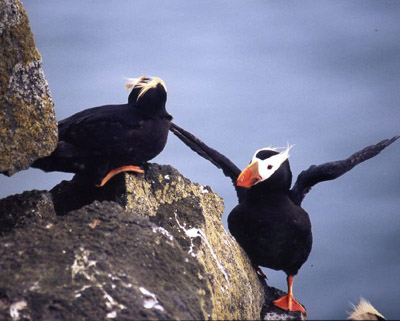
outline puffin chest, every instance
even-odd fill
[[[124,137],[124,152],[130,155],[135,156],[140,152],[144,157],[150,159],[154,157],[160,153],[165,146],[167,140],[169,124],[168,119],[158,118],[154,118],[148,119],[141,121],[139,129],[134,129],[128,130],[126,137]]]
[[[254,235],[263,239],[266,238],[273,240],[294,239],[300,238],[305,234],[309,233],[311,229],[311,225],[307,213],[300,207],[294,204],[289,198],[284,195],[271,195],[273,196],[261,199],[243,203],[241,221],[243,221],[243,226]]]

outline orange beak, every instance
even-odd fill
[[[258,162],[254,162],[250,164],[240,173],[240,174],[237,180],[237,186],[249,188],[262,179],[258,171]]]

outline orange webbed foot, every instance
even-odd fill
[[[273,302],[274,305],[284,310],[290,311],[293,312],[300,312],[306,315],[306,311],[302,305],[294,298],[293,293],[292,286],[293,288],[293,275],[288,275],[287,279],[288,293],[288,294],[274,301]]]
[[[111,178],[118,174],[123,172],[127,172],[132,171],[130,172],[144,173],[144,170],[139,166],[129,165],[125,165],[127,166],[122,166],[114,169],[109,172],[96,187],[101,187],[105,185]]]
[[[274,301],[273,302],[274,305],[284,310],[285,310],[293,312],[302,312],[300,313],[306,314],[306,310],[304,308],[293,296],[288,294]]]

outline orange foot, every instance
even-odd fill
[[[306,311],[302,305],[294,298],[292,289],[293,281],[293,277],[294,276],[290,275],[287,277],[288,293],[288,294],[274,301],[273,302],[274,305],[284,310],[290,311],[293,312],[300,312],[306,315]]]
[[[116,168],[112,170],[104,177],[100,183],[101,184],[96,185],[96,187],[101,187],[105,185],[111,178],[120,173],[130,171],[140,173],[144,173],[144,171],[141,167],[132,165],[126,165],[128,166],[124,166]]]
[[[298,311],[304,314],[306,313],[306,311],[302,305],[291,295],[287,295],[282,297],[274,301],[273,302],[274,305],[284,310],[285,310],[293,312],[298,312]]]

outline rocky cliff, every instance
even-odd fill
[[[49,155],[55,148],[57,141],[57,125],[50,91],[42,69],[42,63],[40,53],[36,48],[26,12],[19,0],[1,0],[0,5],[0,142],[0,173],[11,175],[20,170],[25,169],[37,158]]]
[[[283,294],[278,290],[267,287],[263,279],[258,277],[246,255],[231,236],[224,229],[221,223],[224,202],[208,187],[192,183],[170,166],[150,164],[144,175],[128,174],[118,175],[103,188],[97,188],[77,177],[68,182],[62,182],[50,191],[32,191],[0,200],[0,320],[101,320],[110,319],[123,320],[146,319],[283,319],[300,316],[295,314],[289,315],[271,305],[272,300]]]

